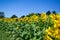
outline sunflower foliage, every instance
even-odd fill
[[[46,31],[44,31],[50,27],[48,26],[52,27],[53,25],[53,23],[48,15],[45,14],[47,13],[44,13],[40,14],[40,16],[35,14],[29,17],[25,16],[22,18],[1,18],[0,21],[0,39],[3,40],[45,40],[46,35],[45,37],[46,34]]]

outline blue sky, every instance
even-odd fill
[[[0,0],[0,12],[4,12],[6,17],[10,17],[14,14],[18,16],[19,17],[24,15],[28,15],[30,13],[39,13],[46,12],[50,10],[51,12],[55,10],[57,13],[60,13],[60,0]]]

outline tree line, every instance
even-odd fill
[[[51,11],[53,12],[48,11],[47,10],[46,15],[50,15],[52,13],[56,15],[57,14],[56,11]],[[37,15],[41,15],[41,13],[32,13],[28,15],[25,15],[28,17],[29,17],[35,14]],[[6,18],[4,14],[4,12],[0,12],[0,18]],[[18,18],[15,14],[10,17],[11,18]],[[25,17],[24,15],[19,18],[21,18]]]

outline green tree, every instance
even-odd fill
[[[52,13],[56,15],[57,14],[56,11],[52,11]]]
[[[34,13],[30,13],[30,14],[26,16],[29,17],[33,15],[34,15]]]
[[[40,13],[36,13],[37,17],[38,16],[42,15]]]
[[[11,19],[12,18],[19,18],[15,15],[12,15]]]
[[[49,15],[52,13],[49,11],[47,11],[46,14]]]
[[[24,18],[25,16],[24,15],[19,18]]]
[[[4,18],[5,17],[4,12],[0,12],[0,18]]]

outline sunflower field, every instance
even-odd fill
[[[0,40],[60,40],[60,14],[55,14],[51,13],[50,15],[46,15],[46,13],[42,13],[41,15],[37,15],[35,14],[29,17],[26,16],[22,18],[0,18]]]

